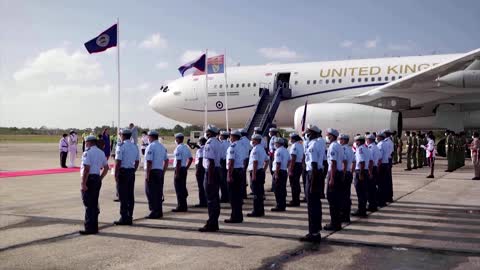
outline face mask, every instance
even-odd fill
[[[331,140],[329,136],[326,137],[326,142],[329,143],[331,142]]]
[[[305,137],[308,141],[310,138],[310,134],[308,133],[307,134],[306,132]]]
[[[250,141],[250,146],[253,147],[255,146],[253,142],[254,141]]]
[[[379,141],[378,137],[376,140],[375,138],[375,142],[378,143]]]
[[[175,145],[178,145],[179,144],[176,140],[175,143]]]

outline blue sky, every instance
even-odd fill
[[[171,126],[176,122],[167,120],[152,111],[146,104],[163,82],[180,77],[176,67],[206,48],[220,53],[227,49],[229,61],[243,65],[280,63],[443,53],[465,52],[480,47],[480,38],[478,34],[480,1],[277,1],[258,1],[251,3],[243,1],[67,1],[21,1],[0,0],[0,99],[0,126],[86,127],[111,123],[114,116],[113,100],[116,89],[115,48],[107,53],[88,55],[82,45],[113,24],[120,17],[120,28],[122,71],[122,126],[132,121],[148,127]]]

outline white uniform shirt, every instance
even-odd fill
[[[287,170],[288,162],[290,160],[290,156],[287,149],[285,147],[281,146],[280,148],[276,149],[272,166],[272,169],[274,172],[277,168],[277,163],[280,163],[280,170]]]
[[[220,140],[220,141],[222,148],[220,155],[221,153],[221,159],[226,160],[227,152],[228,149],[230,145],[230,142],[227,140]]]
[[[378,166],[378,163],[381,158],[381,153],[379,149],[375,143],[374,142],[370,144],[369,143],[368,147],[371,153],[371,160],[373,160],[373,166],[376,167]]]
[[[347,144],[343,145],[342,146],[344,150],[344,161],[348,162],[347,163],[346,167],[346,171],[351,172],[351,168],[353,161],[355,157],[354,158],[354,153],[351,147]]]
[[[381,163],[383,164],[387,164],[389,163],[389,159],[391,155],[388,143],[385,142],[385,140],[378,142],[377,146],[380,151],[381,157]]]
[[[174,166],[178,165],[177,164],[177,161],[181,160],[181,167],[185,167],[187,166],[187,162],[192,156],[190,151],[186,145],[182,143],[183,144],[178,144],[175,150],[174,151]]]
[[[328,170],[331,170],[331,165],[333,160],[337,161],[336,162],[336,170],[341,171],[343,168],[344,152],[343,147],[335,141],[330,143],[327,154],[327,159],[329,166]]]
[[[259,144],[254,147],[250,153],[248,165],[247,169],[248,171],[252,171],[253,169],[253,165],[254,161],[258,161],[258,164],[257,169],[262,169],[266,160],[268,160],[268,156],[267,155],[264,146],[261,144]]]
[[[145,158],[144,165],[145,169],[147,165],[147,161],[152,161],[152,169],[158,169],[163,170],[163,165],[165,160],[168,160],[168,157],[166,148],[157,140],[155,140],[147,146],[145,153]]]
[[[121,143],[122,144],[117,145],[115,159],[118,160],[122,161],[121,164],[121,168],[127,168],[125,169],[135,168],[135,161],[139,161],[139,152],[137,146],[130,141],[126,140]]]
[[[237,140],[237,147],[241,147],[242,149],[242,155],[244,160],[247,159],[248,159],[250,150],[251,149],[250,142],[247,138],[248,137],[242,136],[238,142]]]
[[[59,142],[59,148],[60,152],[68,152],[68,143],[67,139],[62,137]]]
[[[393,142],[390,137],[386,138],[385,140],[388,146],[389,154],[389,159],[393,158],[392,157],[392,153],[393,153],[394,146]]]
[[[95,146],[91,146],[90,148],[86,149],[82,156],[82,159],[80,173],[83,174],[83,170],[85,165],[91,166],[90,167],[89,174],[94,175],[100,175],[100,171],[104,166],[108,165],[104,152]]]
[[[278,136],[272,136],[270,139],[269,146],[268,148],[270,153],[274,153],[275,151],[275,147],[274,142],[276,141],[277,137]]]
[[[200,158],[203,158],[204,151],[204,147],[206,146],[202,145],[204,146],[200,146],[200,148],[196,150],[195,161],[195,165],[198,165],[200,161]]]
[[[204,148],[204,154],[203,165],[205,169],[208,169],[210,164],[210,159],[213,159],[215,168],[216,167],[220,167],[220,151],[223,149],[221,145],[219,140],[213,137],[208,139],[206,144]]]
[[[229,147],[228,146],[226,159],[228,164],[231,159],[232,160],[234,161],[233,167],[236,169],[239,168],[243,168],[244,164],[243,165],[244,159],[244,153],[242,147],[238,140],[237,142],[233,142]],[[227,169],[228,167],[229,166],[227,164]]]
[[[290,155],[295,155],[296,157],[295,163],[302,163],[304,154],[304,149],[300,142],[294,142],[296,143],[292,144],[289,151]]]
[[[368,168],[371,157],[370,151],[367,146],[363,144],[363,145],[358,146],[355,155],[356,164],[355,166],[355,170],[360,170],[361,168],[360,164],[361,162],[365,162],[365,170],[368,170]]]
[[[313,170],[312,163],[315,162],[317,163],[317,169],[321,170],[322,168],[323,170],[323,162],[325,154],[326,145],[324,140],[317,140],[321,138],[318,138],[314,140],[310,140],[308,143],[307,148],[305,155],[306,170],[308,171],[312,171]]]

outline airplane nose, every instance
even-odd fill
[[[156,112],[160,114],[163,114],[164,112],[165,105],[163,101],[165,100],[165,99],[164,95],[162,98],[162,94],[166,94],[162,92],[161,92],[152,97],[151,100],[149,102],[149,106]]]

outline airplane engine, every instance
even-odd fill
[[[324,131],[329,127],[337,129],[342,133],[353,135],[359,133],[363,134],[367,131],[374,132],[387,128],[401,134],[402,130],[402,116],[400,112],[395,112],[390,110],[359,104],[337,103],[322,103],[320,104],[312,104],[307,106],[306,124],[315,124]],[[297,131],[301,131],[301,123],[304,111],[304,105],[296,109],[294,117],[294,126]]]
[[[480,87],[480,70],[461,70],[463,71],[458,71],[451,73],[439,78],[438,81],[442,83],[445,83],[449,85],[461,88],[475,88]]]

